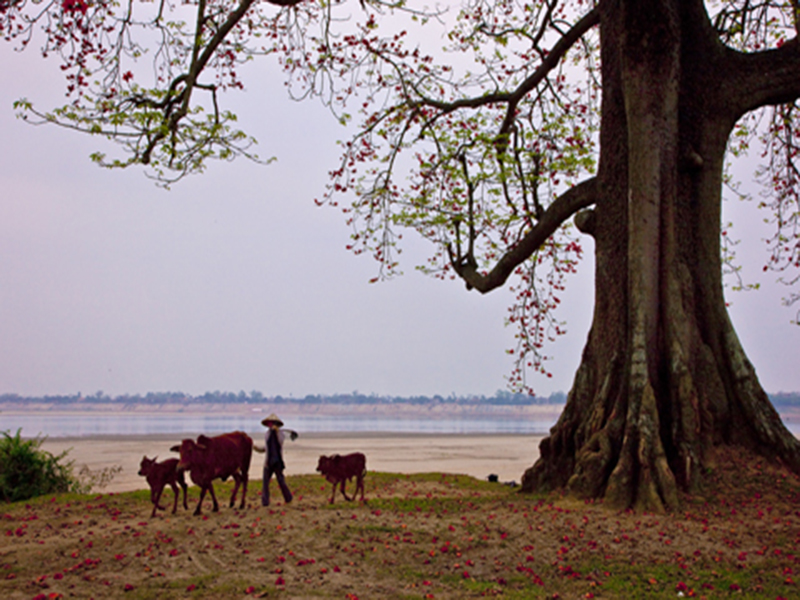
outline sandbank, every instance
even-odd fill
[[[305,433],[294,441],[285,440],[284,453],[287,475],[314,474],[319,456],[338,453],[363,452],[367,457],[367,470],[404,473],[443,472],[469,475],[485,480],[489,474],[496,474],[502,482],[514,481],[519,482],[523,473],[539,457],[538,446],[543,436],[527,435],[493,435],[365,433]],[[176,455],[168,449],[188,435],[169,435],[121,436],[95,436],[46,439],[41,448],[56,455],[69,449],[68,457],[77,469],[84,465],[93,471],[116,466],[123,469],[102,492],[120,492],[147,488],[146,480],[137,474],[142,456],[165,458]],[[263,455],[254,452],[250,473],[250,479],[262,479]],[[263,446],[264,440],[260,435],[252,434],[256,443]]]

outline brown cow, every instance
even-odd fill
[[[156,463],[156,457],[152,460],[143,455],[138,474],[145,477],[151,489],[151,500],[154,506],[150,517],[155,517],[157,509],[167,510],[158,503],[166,484],[170,485],[174,493],[174,504],[172,514],[176,512],[180,493],[178,489],[179,484],[183,491],[183,507],[188,510],[187,497],[187,487],[183,471],[176,468],[180,460],[173,458]]]
[[[354,453],[345,455],[320,456],[316,470],[322,474],[327,480],[333,484],[333,488],[330,503],[334,502],[335,493],[337,484],[339,484],[342,493],[346,500],[350,501],[354,499],[360,488],[361,492],[361,501],[365,501],[364,494],[364,477],[366,473],[366,459],[364,454],[360,453]],[[348,497],[345,491],[345,483],[356,476],[357,484],[353,498]]]
[[[244,508],[246,496],[249,470],[254,442],[245,432],[237,431],[213,437],[200,435],[196,442],[190,439],[184,439],[179,446],[174,446],[171,450],[180,452],[179,469],[188,470],[192,481],[201,488],[200,498],[194,514],[201,515],[201,507],[206,491],[210,492],[213,503],[213,511],[218,513],[219,507],[211,480],[218,478],[224,480],[232,476],[235,482],[229,506],[234,507],[238,489],[242,484],[242,492],[240,508]]]

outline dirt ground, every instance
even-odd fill
[[[244,508],[229,508],[230,485],[216,485],[221,510],[214,514],[207,499],[201,516],[192,516],[198,489],[190,487],[189,508],[171,515],[172,491],[164,492],[167,509],[151,519],[149,492],[54,496],[0,507],[0,597],[9,599],[106,598],[461,598],[491,596],[510,598],[798,598],[800,594],[796,584],[800,539],[800,480],[794,475],[743,453],[728,451],[719,456],[719,468],[710,474],[701,496],[685,497],[682,510],[670,516],[612,511],[597,503],[587,503],[561,497],[521,495],[512,487],[455,475],[368,473],[366,502],[345,502],[340,495],[329,505],[330,485],[317,475],[288,477],[296,498],[290,505],[278,501],[268,508],[259,506],[260,481],[251,481]],[[280,494],[272,482],[273,499]]]

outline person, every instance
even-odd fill
[[[261,422],[267,429],[265,435],[266,455],[263,470],[262,493],[262,506],[269,506],[270,501],[269,490],[270,479],[274,473],[284,499],[287,504],[291,502],[293,497],[285,481],[284,474],[285,464],[283,460],[282,448],[285,437],[283,429],[283,422],[273,413]],[[291,435],[292,440],[296,439],[297,433],[292,430]]]

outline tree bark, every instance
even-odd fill
[[[732,90],[729,83],[751,68],[751,63],[719,43],[700,0],[624,0],[606,4],[600,19],[603,86],[601,153],[597,181],[599,197],[590,227],[596,242],[595,309],[592,327],[564,411],[548,437],[540,443],[540,459],[523,475],[523,491],[565,488],[580,497],[602,498],[612,507],[661,510],[677,508],[680,490],[695,490],[706,467],[714,465],[714,448],[722,444],[743,445],[800,472],[800,444],[784,427],[761,386],[740,345],[727,314],[721,281],[720,232],[722,173],[727,140],[738,118],[751,109],[752,97]]]

